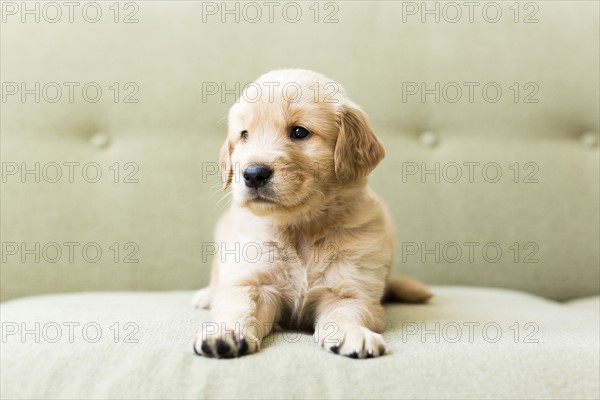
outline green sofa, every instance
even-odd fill
[[[160,1],[53,3],[3,1],[0,39],[2,95],[0,115],[2,172],[1,209],[1,398],[15,398],[509,398],[600,398],[599,147],[599,2],[587,1],[488,2],[226,2]],[[226,112],[243,86],[268,70],[290,67],[313,69],[342,83],[353,100],[364,107],[388,154],[371,178],[371,185],[390,207],[398,235],[394,272],[416,277],[430,284],[436,296],[426,305],[391,304],[386,306],[388,355],[376,359],[354,360],[320,351],[309,332],[276,332],[257,354],[228,361],[195,356],[190,342],[210,315],[191,307],[192,291],[208,284],[213,227],[225,207],[216,166],[218,150],[226,134]]]

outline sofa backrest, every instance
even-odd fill
[[[243,86],[268,70],[290,67],[314,69],[340,82],[369,115],[374,128],[386,146],[387,156],[371,177],[371,186],[386,200],[397,226],[396,272],[415,276],[433,284],[479,285],[521,289],[559,300],[599,293],[599,27],[597,2],[301,2],[166,2],[85,3],[3,2],[1,46],[2,89],[1,120],[2,191],[1,196],[2,269],[2,299],[41,293],[90,290],[159,290],[199,288],[208,282],[213,226],[225,206],[214,169],[226,128],[224,116]]]

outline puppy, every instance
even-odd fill
[[[388,278],[394,251],[394,239],[391,221],[381,201],[367,186],[367,177],[384,157],[384,148],[372,130],[364,112],[348,98],[340,85],[315,72],[304,70],[278,70],[267,73],[245,88],[239,100],[231,107],[228,118],[228,135],[220,151],[224,188],[231,188],[233,203],[219,221],[216,231],[216,243],[220,250],[214,259],[210,286],[197,292],[194,301],[196,307],[211,308],[215,323],[204,323],[202,331],[194,340],[194,352],[203,356],[223,358],[240,356],[258,351],[262,340],[277,326],[313,330],[316,340],[326,351],[354,358],[369,358],[383,355],[387,349],[380,333],[384,326],[384,312],[381,302],[385,298],[411,302],[424,302],[432,295],[425,286],[409,278]]]

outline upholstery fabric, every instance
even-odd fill
[[[577,299],[567,302],[566,304],[573,307],[577,307],[582,309],[586,309],[591,311],[600,313],[600,296],[592,296],[584,298]]]
[[[499,2],[503,17],[493,24],[482,17],[483,2],[470,23],[466,7],[459,22],[421,20],[421,14],[411,15],[401,8],[406,2],[337,2],[336,23],[322,23],[331,10],[322,10],[317,24],[307,2],[300,2],[304,16],[297,24],[284,21],[279,13],[270,24],[266,12],[258,23],[203,15],[204,1],[145,1],[137,3],[136,23],[121,23],[131,10],[122,10],[117,24],[108,3],[102,3],[103,17],[97,24],[84,21],[77,12],[71,24],[66,15],[58,22],[21,23],[20,15],[8,15],[2,25],[2,83],[26,84],[25,90],[56,82],[64,92],[57,102],[51,90],[36,103],[34,95],[8,95],[4,86],[1,116],[1,155],[4,168],[18,167],[20,171],[3,176],[1,196],[3,254],[0,291],[3,300],[34,294],[92,290],[189,290],[207,284],[210,264],[203,244],[212,243],[214,223],[223,208],[217,175],[211,174],[225,131],[224,117],[235,96],[207,95],[206,83],[224,84],[226,91],[245,84],[268,70],[286,67],[312,68],[344,84],[351,98],[364,108],[387,149],[387,157],[372,176],[372,185],[390,207],[398,233],[395,270],[433,283],[516,288],[560,301],[599,294],[599,164],[598,160],[599,58],[598,1],[536,2],[535,23],[522,23],[532,10],[521,9],[517,23],[509,2]],[[453,103],[454,93],[408,96],[406,84],[462,88],[462,98]],[[83,99],[82,88],[91,81],[102,88],[102,97],[95,104]],[[503,94],[495,103],[485,99],[481,89],[490,82],[501,88]],[[83,179],[82,168],[94,162],[86,177],[93,178],[98,166],[103,176],[94,184]],[[98,246],[102,252],[99,261],[87,261],[81,252],[85,245],[91,260]],[[63,178],[52,184],[54,162],[60,166]],[[70,183],[68,162],[80,162]],[[466,163],[478,163],[471,183]],[[478,83],[471,103],[467,82]],[[78,83],[70,102],[67,82]],[[420,173],[439,167],[438,177]],[[75,243],[73,261],[65,243]],[[459,164],[461,179],[452,183]],[[22,175],[22,170],[37,168],[38,172]],[[475,243],[473,258],[466,243]],[[56,258],[54,242],[63,254]],[[492,182],[499,167],[499,182]],[[486,178],[481,171],[490,163]],[[417,165],[419,173],[407,174]]]
[[[190,307],[191,292],[81,293],[30,297],[4,302],[1,306],[3,333],[1,361],[1,395],[2,399],[29,398],[144,398],[369,398],[496,398],[513,399],[536,398],[599,398],[599,314],[511,290],[459,287],[434,287],[436,297],[427,305],[386,305],[387,325],[383,334],[389,346],[389,354],[375,359],[357,360],[326,353],[315,344],[310,334],[287,331],[274,334],[257,354],[236,359],[220,360],[198,357],[192,352],[191,338],[210,317],[207,312]],[[74,328],[71,340],[67,323]],[[7,334],[16,325],[20,332]],[[22,339],[23,329],[31,331]],[[94,322],[102,331],[96,342],[98,331]],[[58,338],[56,326],[63,328]]]

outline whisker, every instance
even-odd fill
[[[221,203],[225,200],[230,200],[230,199],[232,192],[233,191],[227,191],[229,192],[225,192],[225,193],[216,203],[217,205],[221,205]]]

